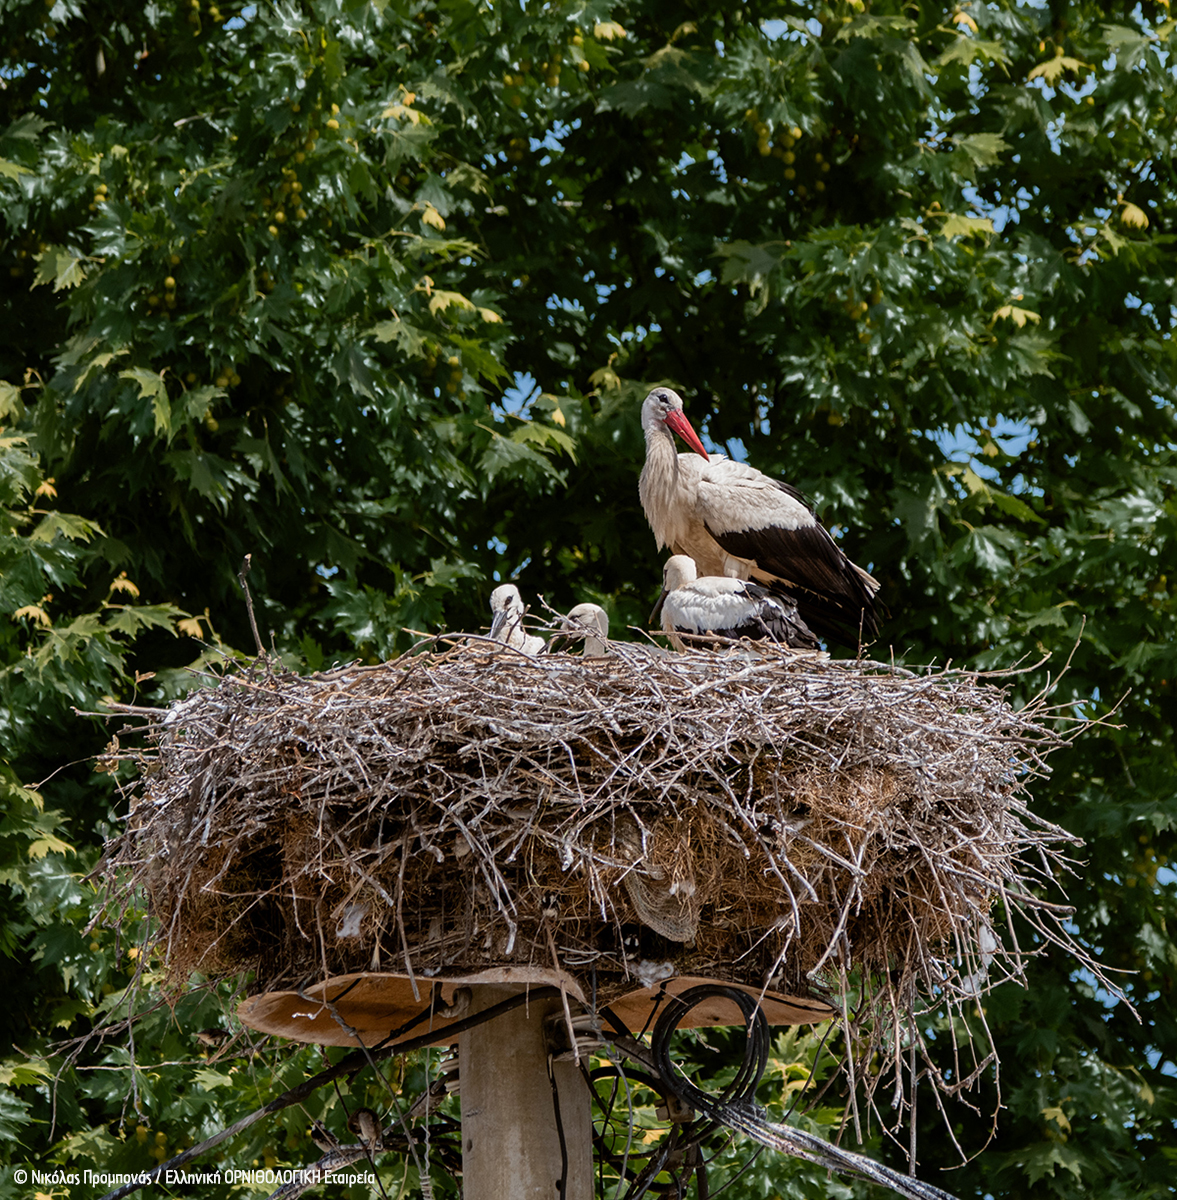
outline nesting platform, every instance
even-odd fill
[[[663,995],[705,980],[736,984],[763,997],[770,1020],[795,1024],[831,1017],[834,986],[850,969],[887,978],[892,996],[972,996],[1020,967],[996,936],[995,901],[1054,930],[1050,907],[1033,901],[1067,835],[1029,813],[1025,789],[1059,739],[1042,702],[1015,711],[1000,683],[965,672],[906,672],[875,664],[798,657],[778,647],[665,655],[617,642],[607,658],[554,654],[531,658],[479,644],[422,648],[392,663],[301,677],[261,664],[214,679],[168,711],[123,710],[139,720],[140,748],[113,743],[107,758],[138,763],[126,831],[108,851],[107,868],[115,895],[147,894],[154,942],[173,978],[250,976],[241,1019],[259,1029],[310,1042],[373,1044],[431,1002],[439,1013],[466,983],[556,984],[583,1006],[608,1005],[639,1029]],[[698,1024],[735,1016],[700,1011]],[[427,1026],[446,1041],[444,1016]]]

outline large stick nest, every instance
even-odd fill
[[[1061,738],[1043,698],[1015,711],[998,681],[959,671],[909,672],[761,649],[757,654],[696,651],[662,657],[625,643],[604,658],[523,655],[479,643],[408,655],[394,663],[300,678],[263,664],[230,674],[166,711],[134,710],[146,719],[146,749],[111,752],[140,766],[126,831],[107,857],[123,897],[145,891],[158,945],[175,980],[197,969],[215,978],[252,972],[254,990],[296,986],[324,976],[378,968],[428,976],[512,963],[555,966],[585,977],[591,965],[603,1001],[661,970],[804,993],[858,970],[885,978],[890,995],[965,998],[1020,969],[1020,950],[999,944],[997,920],[1019,912],[1047,941],[1066,941],[1054,908],[1035,898],[1059,861],[1066,834],[1029,813],[1026,789]]]

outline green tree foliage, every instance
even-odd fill
[[[10,1157],[114,1169],[214,1128],[254,1101],[307,1066],[313,1054],[198,1067],[189,1031],[215,1011],[148,1017],[138,1051],[149,1072],[89,1071],[65,1076],[51,1108],[48,1045],[118,1012],[133,963],[110,932],[84,933],[95,899],[84,877],[119,814],[110,782],[86,765],[106,734],[82,716],[105,696],[166,701],[191,684],[180,668],[217,647],[253,648],[235,574],[249,552],[264,638],[308,667],[405,648],[414,629],[478,627],[494,580],[512,578],[559,606],[598,598],[620,626],[641,621],[659,584],[658,556],[637,504],[640,398],[653,382],[672,382],[711,441],[806,489],[849,553],[879,576],[890,613],[883,639],[899,657],[997,667],[1051,652],[1022,694],[1051,682],[1079,639],[1056,699],[1089,715],[1119,714],[1055,759],[1056,775],[1036,790],[1038,807],[1088,842],[1070,894],[1079,935],[1119,977],[1141,1020],[1055,954],[1032,963],[1029,989],[1004,987],[987,1001],[1008,1107],[985,1153],[944,1181],[961,1195],[1136,1197],[1169,1194],[1173,1161],[1177,881],[1167,864],[1177,819],[1175,555],[1175,49],[1168,3],[730,3],[587,0],[478,6],[467,0],[261,3],[0,0],[0,512],[1,943],[9,988],[0,1115]],[[850,1194],[771,1165],[744,1177],[745,1194]],[[251,1141],[241,1155],[304,1161],[305,1113]],[[924,1176],[954,1160],[935,1113],[922,1113]],[[948,1114],[967,1153],[983,1147],[988,1124],[964,1108]],[[126,1040],[87,1052],[87,1066],[127,1067]]]

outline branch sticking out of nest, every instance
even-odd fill
[[[1010,706],[1000,676],[943,670],[921,674],[792,654],[761,644],[754,653],[654,655],[639,645],[611,643],[611,657],[519,656],[474,641],[440,653],[416,653],[376,668],[346,668],[310,678],[276,673],[269,662],[222,679],[166,711],[135,710],[146,747],[112,753],[139,765],[127,829],[107,855],[110,888],[125,906],[145,891],[159,948],[176,982],[196,968],[215,977],[255,971],[258,991],[294,986],[314,977],[383,968],[425,977],[500,964],[557,964],[573,974],[592,970],[602,1004],[656,968],[800,994],[835,996],[844,1013],[851,1078],[871,1059],[895,1067],[894,1109],[908,1109],[901,1068],[918,1051],[943,1092],[966,1088],[991,1064],[983,1053],[944,1076],[933,1067],[916,1018],[931,1008],[959,1012],[998,982],[1021,976],[1026,956],[1054,943],[1091,965],[1060,923],[1069,910],[1039,897],[1065,866],[1063,847],[1074,838],[1029,812],[1028,785],[1047,771],[1045,756],[1077,733],[1041,695],[1020,711]],[[866,1086],[871,1095],[885,1074],[877,1065]]]

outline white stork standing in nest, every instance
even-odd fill
[[[557,643],[583,641],[583,656],[588,657],[605,655],[609,653],[607,642],[609,627],[608,615],[601,606],[590,602],[585,602],[574,607],[562,621],[560,634],[553,639],[549,649],[557,648]]]
[[[648,394],[641,411],[648,455],[638,484],[642,505],[659,546],[694,559],[700,576],[752,579],[775,592],[785,592],[794,599],[802,621],[822,637],[853,647],[878,631],[879,615],[876,608],[877,581],[845,555],[796,489],[749,466],[718,456],[711,459],[684,414],[682,399],[671,388],[657,387]],[[678,454],[674,437],[677,432],[694,452]]]
[[[502,584],[491,593],[490,603],[492,618],[489,637],[530,656],[535,656],[544,649],[545,642],[540,636],[527,634],[522,623],[525,610],[518,587],[513,584]]]
[[[752,582],[724,576],[698,577],[695,561],[685,555],[674,555],[664,564],[664,589],[651,618],[651,623],[660,610],[662,627],[677,650],[685,650],[684,637],[707,635],[736,639],[743,637],[771,640],[797,649],[817,650],[821,644],[798,614],[797,606],[790,597],[774,593]]]

